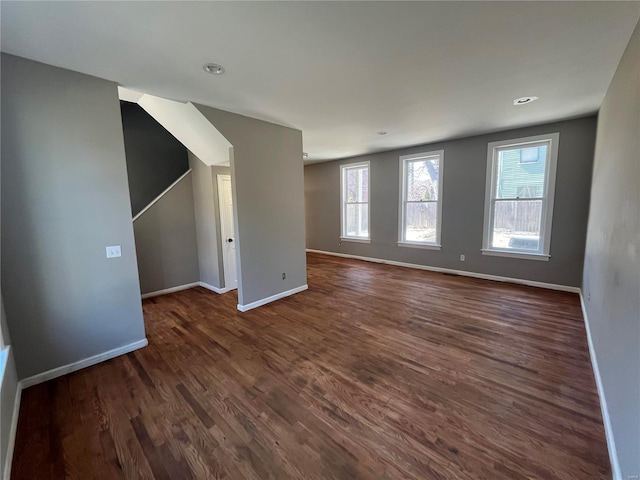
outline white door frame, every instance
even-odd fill
[[[230,181],[231,189],[233,185],[231,181],[231,175],[227,174],[217,174],[217,186],[218,190],[217,195],[218,206],[220,218],[220,229],[219,236],[222,247],[223,263],[223,268],[224,286],[225,290],[232,290],[237,288],[237,250],[235,255],[236,273],[236,285],[230,285],[229,279],[231,275],[230,275],[228,263],[228,259],[225,261],[226,256],[225,251],[225,243],[227,240],[227,236],[225,231],[225,217],[226,215],[224,211],[222,199],[223,181],[227,179]],[[235,249],[238,249],[236,240],[237,234],[234,230],[234,242],[236,242]],[[235,222],[233,217],[229,220],[235,229]]]

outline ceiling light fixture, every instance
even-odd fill
[[[534,96],[524,96],[526,97],[522,97],[515,99],[514,98],[513,105],[516,106],[527,104],[532,102],[538,100],[538,97]]]
[[[225,71],[224,67],[218,64],[212,63],[208,63],[203,66],[204,71],[211,74],[216,75],[220,75],[224,73],[225,73]]]
[[[389,132],[385,131],[379,131],[378,130],[377,135],[382,136],[386,135]]]

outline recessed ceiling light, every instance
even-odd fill
[[[306,152],[303,152],[303,157],[306,158],[310,155]]]
[[[514,98],[513,105],[517,106],[527,104],[532,102],[538,100],[538,97],[534,96],[524,96],[526,97],[522,97],[515,99]]]
[[[212,63],[208,63],[203,66],[204,71],[214,75],[220,75],[224,73],[225,71],[224,67],[218,64]]]
[[[382,136],[386,135],[389,132],[385,131],[379,131],[378,130],[377,135]]]

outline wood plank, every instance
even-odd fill
[[[237,312],[235,291],[220,295],[199,287],[143,301],[149,347],[23,391],[12,473],[13,480],[41,478],[211,479],[485,479],[489,480],[611,478],[607,449],[578,297],[572,294],[308,253],[308,291],[245,313]]]

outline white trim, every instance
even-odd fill
[[[613,480],[623,480],[619,464],[612,427],[595,351],[592,339],[586,307],[581,289],[576,287],[532,281],[463,271],[393,261],[333,252],[310,249],[306,249],[307,252],[360,260],[397,266],[444,273],[450,273],[470,277],[505,282],[575,293],[579,295],[584,320],[590,357],[599,398],[606,438],[613,476]]]
[[[441,250],[441,245],[437,244],[415,243],[408,242],[404,241],[398,241],[397,244],[400,247],[404,247],[424,249],[433,250]]]
[[[58,367],[32,376],[21,380],[19,383],[23,389],[76,371],[96,364],[142,348],[148,345],[147,338],[92,356],[82,360]]]
[[[432,243],[423,243],[406,241],[405,236],[406,204],[409,202],[406,200],[407,178],[407,166],[408,162],[423,159],[430,160],[436,158],[438,159],[438,198],[425,203],[436,203],[437,207],[436,232],[435,246],[441,244],[442,217],[443,203],[442,199],[443,195],[444,159],[444,150],[439,150],[435,151],[399,156],[399,175],[400,179],[399,192],[400,197],[399,202],[398,231],[398,246],[410,246],[425,245],[425,249],[434,246]]]
[[[580,293],[580,288],[571,286],[561,285],[515,278],[492,275],[474,272],[422,265],[368,257],[311,249],[306,249],[307,252],[317,253],[334,256],[361,260],[371,262],[436,272],[441,273],[445,273],[463,276],[488,280],[518,284],[554,290],[576,293]]]
[[[366,161],[362,162],[358,162],[345,164],[340,165],[340,210],[341,240],[348,241],[352,241],[364,243],[370,243],[371,235],[371,210],[370,206],[371,194],[371,174],[370,161]],[[345,197],[346,187],[346,172],[350,169],[361,168],[366,166],[368,175],[368,186],[367,191],[368,195],[366,205],[367,203],[367,213],[368,219],[367,223],[368,229],[368,237],[350,237],[345,235],[346,229],[345,207],[346,205]]]
[[[213,286],[204,282],[199,282],[199,286],[212,291],[218,294],[222,294],[235,289],[236,288],[221,288]]]
[[[542,135],[492,142],[488,143],[487,154],[487,160],[483,230],[483,238],[482,251],[496,251],[490,247],[491,227],[493,223],[493,204],[495,200],[495,187],[494,178],[497,162],[496,152],[511,147],[520,147],[530,144],[539,144],[548,143],[547,160],[544,182],[545,194],[542,198],[541,228],[539,242],[540,249],[537,253],[541,255],[549,255],[550,249],[553,211],[556,182],[556,176],[559,140],[559,132]],[[516,251],[513,253],[522,253],[522,251]]]
[[[144,94],[144,93],[124,87],[118,85],[117,90],[118,88],[119,99],[128,102],[133,103],[137,103]]]
[[[541,254],[537,253],[526,253],[519,251],[505,251],[499,250],[481,249],[483,255],[496,256],[508,257],[522,259],[544,261],[549,261],[550,255]]]
[[[10,427],[10,431],[8,439],[5,464],[2,478],[6,480],[10,479],[11,470],[21,402],[22,390],[47,381],[108,360],[126,354],[144,347],[148,345],[147,338],[127,345],[69,364],[23,379],[18,382],[14,401],[13,414]]]
[[[222,288],[211,285],[201,281],[199,281],[165,289],[147,293],[142,295],[141,298],[144,299],[168,294],[173,293],[180,291],[185,290],[199,286],[212,291],[219,294],[222,294],[235,289],[236,288]]]
[[[347,237],[342,237],[341,235],[340,240],[341,241],[351,242],[360,243],[371,243],[370,239],[368,238]]]
[[[190,173],[192,172],[192,169],[190,168],[161,193],[156,197],[145,207],[137,214],[133,217],[132,221],[136,222],[135,221],[149,209],[158,201]]]
[[[613,480],[623,480],[617,454],[611,421],[609,416],[607,404],[598,365],[596,354],[591,335],[591,331],[584,299],[582,292],[580,292],[580,300],[585,326],[590,357],[598,394],[599,398],[608,449],[612,471]]]
[[[294,288],[284,292],[279,293],[263,299],[250,303],[246,305],[242,305],[238,304],[237,309],[242,312],[245,312],[282,298],[301,292],[308,289],[308,285],[306,284],[299,287]]]
[[[10,480],[10,477],[17,430],[21,400],[22,389],[24,388],[22,382],[18,382],[14,402],[13,411],[8,440],[5,461],[5,465],[3,479]]]
[[[201,286],[201,282],[194,282],[187,284],[181,285],[160,290],[146,293],[141,295],[141,298],[144,299],[158,296],[172,293],[184,290],[198,286]]]

